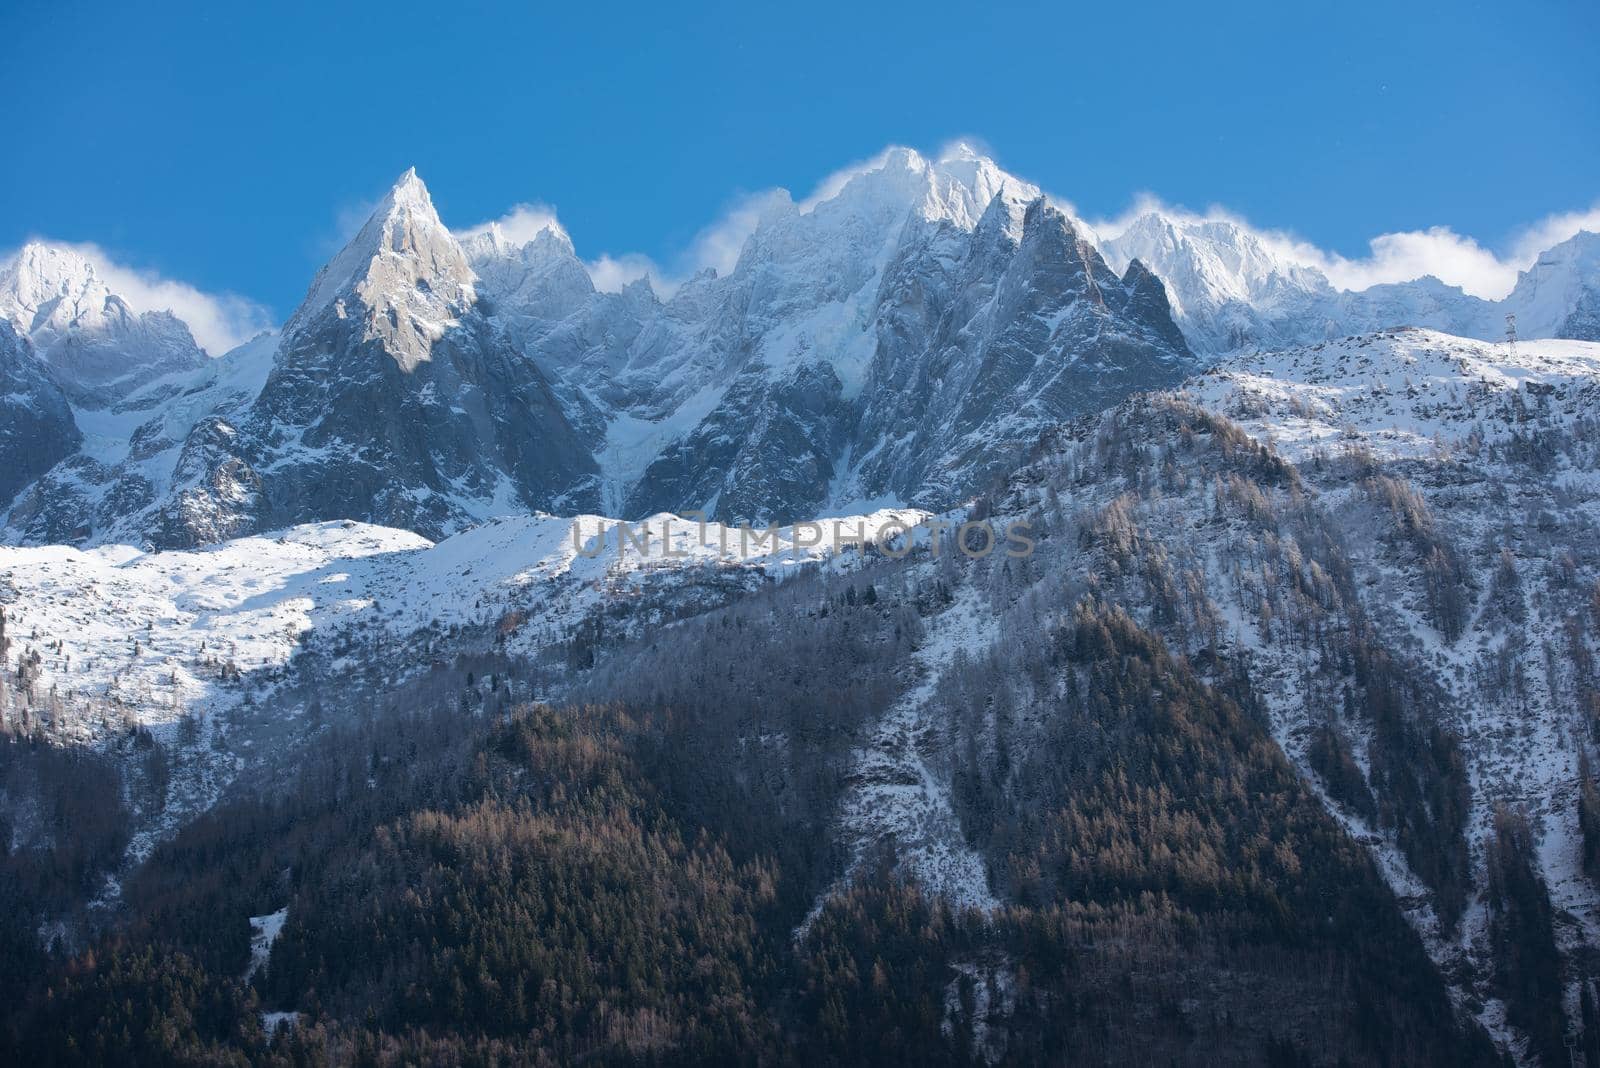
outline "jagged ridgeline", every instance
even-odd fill
[[[1600,235],[1580,233],[1545,252],[1502,302],[1484,301],[1431,278],[1348,293],[1241,223],[1153,212],[1107,238],[964,145],[936,160],[897,148],[798,206],[781,193],[766,200],[732,267],[659,289],[647,278],[603,293],[553,219],[523,242],[492,226],[452,233],[414,171],[402,176],[358,234],[319,274],[285,327],[210,360],[181,321],[164,311],[135,311],[77,250],[30,244],[0,271],[0,311],[20,340],[0,343],[0,373],[15,381],[0,412],[0,447],[7,450],[5,538],[14,543],[198,545],[297,522],[358,518],[438,537],[508,511],[598,512],[631,518],[696,508],[724,521],[793,521],[876,501],[943,509],[984,488],[1053,423],[1097,411],[1136,390],[1168,387],[1223,354],[1307,344],[1406,322],[1480,339],[1501,336],[1506,311],[1519,315],[1523,337],[1596,338],[1600,299]]]
[[[1196,366],[1158,280],[1138,263],[1112,273],[1085,229],[1026,184],[966,151],[938,162],[898,149],[817,205],[772,202],[726,277],[703,272],[662,298],[644,280],[620,292],[597,292],[566,235],[553,226],[519,247],[493,228],[461,238],[445,227],[415,172],[403,175],[356,237],[322,271],[283,330],[215,360],[182,361],[146,341],[147,324],[79,315],[63,343],[43,310],[59,309],[65,290],[76,306],[113,300],[82,259],[33,247],[11,268],[12,320],[33,332],[34,355],[76,400],[75,424],[59,403],[40,407],[60,445],[27,457],[7,524],[13,540],[36,543],[126,541],[181,548],[307,521],[356,518],[438,537],[507,511],[595,512],[632,517],[697,508],[719,520],[793,522],[869,499],[945,508],[982,488],[1053,422],[1090,412],[1135,390],[1173,385]],[[103,349],[122,348],[142,370],[108,385],[78,353],[86,336]],[[73,452],[75,427],[94,431],[90,444]]]

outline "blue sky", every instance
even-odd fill
[[[802,195],[828,174],[893,142],[931,150],[959,136],[978,138],[1003,165],[1100,219],[1122,213],[1142,191],[1196,209],[1219,203],[1260,226],[1286,229],[1334,253],[1358,257],[1376,234],[1444,225],[1502,251],[1533,221],[1600,201],[1600,6],[1586,0],[1516,3],[1108,3],[1084,4],[884,3],[455,5],[366,4],[84,3],[7,3],[0,15],[0,76],[11,121],[9,164],[0,169],[0,250],[33,236],[96,243],[120,260],[211,291],[242,293],[287,315],[352,218],[409,165],[423,174],[447,223],[462,228],[530,200],[555,206],[584,257],[635,252],[668,264],[743,195],[780,185]]]

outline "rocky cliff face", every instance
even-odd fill
[[[591,296],[578,311],[554,319],[561,303],[541,294],[528,300],[519,270],[497,269],[496,311],[549,373],[576,424],[603,428],[598,452],[609,509],[627,515],[700,508],[725,521],[799,519],[870,499],[897,499],[942,507],[976,491],[1053,420],[1081,413],[1102,398],[1175,381],[1189,357],[1160,292],[1139,268],[1126,282],[1111,273],[1071,220],[1042,201],[1038,191],[967,149],[936,160],[895,150],[815,203],[770,202],[729,275],[700,274],[661,304],[647,287]],[[569,276],[576,257],[548,230],[545,255],[565,252],[564,267],[545,266],[545,276]],[[499,254],[522,264],[535,248]]]
[[[10,323],[0,319],[0,507],[8,506],[19,491],[77,449],[81,436],[66,398],[50,379],[36,358],[27,339],[18,335]]]
[[[215,424],[201,424],[184,449],[202,483],[195,490],[223,513],[241,510],[240,528],[359,516],[436,537],[494,514],[530,510],[588,511],[595,500],[594,461],[569,424],[544,375],[477,306],[476,278],[460,245],[440,222],[422,181],[409,171],[382,202],[360,234],[323,270],[283,333],[270,375],[234,435]]]
[[[893,312],[882,330],[863,399],[856,474],[863,494],[895,496],[937,507],[977,492],[999,472],[1014,466],[1048,426],[1097,409],[1132,392],[1175,384],[1191,367],[1190,353],[1172,320],[1162,288],[1137,261],[1119,279],[1066,215],[1039,198],[1020,210],[997,197],[965,245],[965,252],[949,273],[939,272],[941,235],[929,235],[928,245],[897,261],[884,286]]]
[[[596,291],[565,234],[552,225],[519,246],[493,227],[460,242],[444,228],[416,176],[405,176],[359,236],[321,274],[279,340],[270,375],[249,410],[196,426],[173,482],[178,499],[162,506],[158,540],[185,544],[269,525],[351,516],[439,535],[500,511],[600,509],[625,516],[700,509],[727,521],[794,521],[867,498],[901,498],[942,507],[976,491],[1049,424],[1136,389],[1171,384],[1189,356],[1159,290],[1141,267],[1117,278],[1069,219],[1027,186],[968,151],[937,161],[897,150],[812,205],[773,200],[726,277],[704,271],[662,301],[646,280],[615,293]]]

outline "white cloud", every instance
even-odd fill
[[[1247,220],[1223,208],[1212,206],[1203,215],[1167,205],[1151,194],[1139,194],[1130,210],[1112,219],[1090,224],[1102,239],[1119,236],[1139,216],[1154,210],[1178,219],[1229,221],[1252,232],[1275,254],[1294,263],[1321,270],[1335,287],[1358,291],[1378,284],[1404,282],[1431,275],[1483,299],[1498,300],[1509,294],[1520,272],[1533,264],[1541,252],[1583,230],[1600,231],[1600,203],[1587,210],[1555,214],[1524,227],[1498,252],[1446,226],[1382,234],[1368,241],[1369,255],[1353,258],[1322,249],[1288,232],[1254,228]]]
[[[734,201],[717,221],[699,231],[678,266],[680,275],[685,278],[708,268],[715,269],[719,275],[725,275],[733,269],[746,242],[763,218],[786,207],[792,202],[789,193],[781,188],[740,197]]]
[[[565,236],[565,231],[560,225],[554,208],[540,203],[519,203],[500,218],[479,224],[466,230],[455,232],[458,238],[470,238],[486,233],[493,227],[497,227],[505,238],[514,244],[521,245],[531,241],[544,229],[552,229]]]
[[[687,247],[664,265],[638,252],[602,253],[584,263],[597,289],[613,293],[646,276],[657,293],[667,297],[692,276],[710,267],[723,276],[733,269],[747,239],[765,214],[790,203],[788,194],[779,189],[737,198],[714,223],[698,231]],[[500,217],[454,233],[461,240],[487,233],[494,226],[512,244],[525,244],[547,228],[567,236],[554,206],[539,203],[521,203]]]
[[[552,230],[564,237],[568,236],[553,206],[537,202],[518,203],[502,216],[453,233],[458,239],[465,240],[497,230],[504,239],[514,245],[524,245],[546,230]],[[605,292],[617,292],[641,277],[650,276],[660,290],[663,273],[652,260],[642,254],[628,253],[616,255],[604,253],[584,263],[596,288]]]
[[[724,276],[733,270],[746,243],[764,217],[793,207],[803,213],[836,196],[853,178],[883,168],[896,154],[913,151],[891,145],[875,155],[840,168],[822,179],[798,205],[788,190],[778,187],[735,197],[715,221],[698,231],[685,248],[663,263],[638,252],[606,253],[585,261],[597,290],[615,292],[642,277],[648,277],[657,293],[666,298],[691,277],[709,268]],[[541,228],[552,226],[561,229],[555,208],[541,203],[519,204],[501,218],[456,233],[461,238],[486,232],[490,225],[498,225],[507,238],[519,244],[531,239]],[[971,136],[947,142],[935,158],[948,159],[967,153],[988,154],[982,142]],[[1054,197],[1051,201],[1071,212],[1070,203]]]
[[[605,254],[588,265],[597,288],[606,291],[620,288],[640,277],[648,275],[657,293],[667,297],[696,274],[711,268],[723,277],[733,270],[746,243],[764,217],[791,204],[791,197],[785,189],[773,189],[736,198],[716,221],[698,231],[686,248],[664,266],[641,254],[627,253],[616,256]]]
[[[1600,200],[1585,210],[1554,214],[1527,227],[1516,236],[1513,246],[1515,257],[1525,264],[1532,264],[1540,253],[1582,231],[1600,233]]]
[[[1504,261],[1473,239],[1456,233],[1448,227],[1434,227],[1426,230],[1383,234],[1369,241],[1371,256],[1358,259],[1347,259],[1336,254],[1326,255],[1320,266],[1335,285],[1343,289],[1360,290],[1381,283],[1406,281],[1432,275],[1469,293],[1487,299],[1499,299],[1509,293],[1515,283],[1518,269],[1527,265]]]
[[[662,289],[660,270],[649,258],[640,254],[628,253],[615,257],[605,254],[585,264],[596,289],[605,292],[618,292],[639,278],[649,276],[658,292]]]
[[[249,298],[229,292],[205,292],[187,283],[166,278],[151,269],[133,267],[119,262],[97,244],[41,241],[45,244],[71,250],[92,264],[96,273],[110,292],[122,298],[134,312],[168,311],[187,324],[196,341],[212,355],[217,356],[276,326],[276,319],[268,307]]]

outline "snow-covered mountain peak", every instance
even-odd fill
[[[1291,245],[1226,217],[1148,211],[1101,244],[1102,253],[1118,270],[1137,257],[1165,282],[1174,317],[1195,350],[1215,354],[1300,345],[1402,325],[1420,326],[1462,336],[1493,340],[1503,335],[1505,314],[1515,313],[1522,336],[1600,340],[1600,235],[1582,232],[1546,251],[1519,279],[1514,291],[1502,301],[1486,301],[1432,275],[1355,290],[1336,287],[1320,266],[1305,261]]]
[[[284,332],[291,335],[322,316],[330,307],[339,318],[356,313],[346,302],[352,297],[368,311],[371,329],[391,339],[401,334],[416,333],[427,343],[437,338],[459,311],[475,302],[474,275],[463,248],[440,219],[421,178],[412,169],[405,172],[378,205],[362,229],[319,273],[306,299]],[[419,346],[397,344],[390,349],[403,364]]]
[[[400,205],[419,210],[433,211],[431,197],[425,185],[414,167],[410,167],[399,177],[388,195],[388,200],[396,205]]]
[[[1038,187],[1003,171],[993,160],[962,144],[932,160],[913,149],[897,146],[889,149],[876,160],[847,178],[839,188],[801,206],[801,211],[827,215],[892,215],[898,218],[914,217],[927,222],[948,222],[967,232],[973,230],[994,198],[1000,194],[1021,206],[1041,195]]]
[[[529,250],[538,250],[539,255],[552,255],[556,253],[575,254],[575,249],[569,233],[552,217],[547,221],[527,240],[519,241],[509,236],[499,221],[491,222],[482,228],[461,236],[460,242],[471,260],[490,257],[529,256]]]
[[[571,238],[553,217],[529,239],[520,243],[508,236],[498,223],[490,223],[487,227],[461,239],[462,248],[479,281],[479,291],[495,303],[499,311],[549,320],[561,318],[577,310],[595,291],[590,273],[576,254]]]
[[[0,313],[13,322],[21,332],[31,335],[44,331],[53,336],[76,326],[91,328],[100,324],[108,314],[120,318],[131,314],[125,303],[109,291],[98,275],[92,262],[73,249],[31,242],[22,247],[10,264],[0,271]],[[36,343],[48,339],[35,336]]]
[[[1303,261],[1289,245],[1231,219],[1152,211],[1139,216],[1119,234],[1101,243],[1104,255],[1117,268],[1137,257],[1163,280],[1175,318],[1194,350],[1212,354],[1291,347],[1402,325],[1421,326],[1460,336],[1497,338],[1502,330],[1503,309],[1430,276],[1401,283],[1384,283],[1361,290],[1340,290],[1319,266]],[[1549,337],[1557,332],[1553,322],[1542,322],[1526,333]],[[1553,309],[1542,318],[1554,319]]]
[[[1540,262],[1553,261],[1564,261],[1573,263],[1591,271],[1600,268],[1600,231],[1580,230],[1570,238],[1554,246],[1540,257]]]
[[[1247,228],[1227,218],[1180,218],[1149,211],[1135,220],[1123,233],[1103,243],[1103,251],[1113,266],[1122,271],[1130,260],[1137,258],[1166,281],[1175,314],[1182,315],[1216,309],[1231,301],[1255,303],[1287,291],[1332,292],[1332,286],[1319,270],[1287,260]]]
[[[620,293],[627,301],[653,304],[658,302],[653,282],[649,274],[644,274],[625,284]],[[703,283],[714,281],[718,276],[715,268],[704,268],[691,277],[690,282]]]
[[[962,140],[958,140],[946,146],[942,151],[938,161],[942,163],[957,162],[980,162],[993,163],[982,152],[969,142]]]
[[[1600,233],[1580,231],[1572,237],[1543,252],[1530,268],[1520,273],[1516,285],[1504,304],[1518,316],[1518,331],[1527,336],[1548,336],[1586,340],[1600,340]]]
[[[74,250],[56,247],[33,241],[24,245],[0,273],[3,286],[0,290],[7,301],[26,307],[36,308],[51,301],[81,293],[99,284],[93,264]]]
[[[385,258],[412,259],[434,269],[434,273],[469,275],[464,252],[439,218],[425,185],[413,168],[404,173],[374,209],[364,226],[319,274],[301,311],[330,302],[347,286],[365,280],[373,266]]]
[[[973,228],[982,214],[997,197],[1018,208],[1041,196],[1039,188],[1004,171],[992,159],[981,155],[966,143],[959,143],[930,166],[934,197],[925,205],[924,217],[946,219],[965,229]]]
[[[74,248],[29,242],[0,271],[0,315],[30,341],[60,387],[75,403],[92,408],[102,407],[160,375],[199,368],[206,359],[186,325],[166,310],[139,312],[109,288],[92,261]]]

